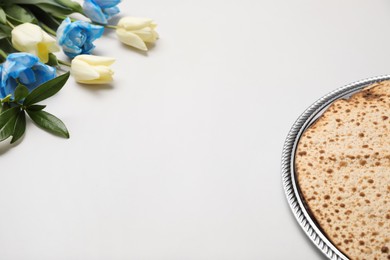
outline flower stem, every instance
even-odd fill
[[[56,36],[56,32],[47,26],[47,25],[43,23],[39,23],[39,24],[43,29],[49,33],[54,36]]]
[[[67,16],[56,14],[52,14],[54,17],[59,19],[64,20],[67,18],[69,18],[72,22],[77,21],[77,19]]]
[[[53,14],[54,18],[55,17],[63,20],[66,19],[67,16],[57,14]]]
[[[117,26],[109,25],[104,25],[105,28],[112,29],[117,29],[118,27]]]
[[[4,51],[0,49],[0,56],[2,56],[5,60],[7,57],[7,55]]]
[[[71,63],[61,60],[58,60],[58,63],[62,65],[64,65],[70,67],[71,67]]]
[[[12,29],[16,27],[7,19],[6,21],[7,23]]]

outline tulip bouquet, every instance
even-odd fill
[[[39,103],[60,91],[67,81],[70,75],[78,82],[84,84],[105,84],[111,82],[113,78],[113,72],[110,66],[115,60],[109,57],[94,56],[91,52],[95,49],[94,41],[102,36],[105,29],[114,29],[119,40],[125,44],[144,51],[148,50],[147,44],[156,42],[158,35],[155,30],[156,24],[150,19],[145,18],[125,17],[120,19],[117,25],[109,25],[109,20],[120,12],[118,5],[121,0],[85,0],[82,4],[69,0],[0,0],[0,142],[12,137],[11,144],[22,137],[26,128],[26,116],[29,116],[34,123],[45,130],[62,137],[69,138],[69,132],[61,120],[44,110],[46,106]],[[61,51],[70,59],[65,61],[57,58],[55,53]],[[68,71],[61,75],[58,71]]]

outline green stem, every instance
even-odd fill
[[[55,18],[59,19],[64,20],[67,18],[68,18],[73,22],[77,21],[77,19],[70,17],[57,14],[52,14]]]
[[[0,48],[0,54],[5,60],[7,58],[7,54],[2,50]]]
[[[62,65],[64,65],[70,67],[71,67],[71,63],[65,61],[59,60],[58,59],[58,63]]]
[[[65,16],[57,14],[51,14],[55,17],[63,20],[66,19],[67,16]]]
[[[112,29],[117,29],[118,27],[117,26],[109,25],[104,25],[105,28]]]
[[[46,31],[50,34],[54,36],[56,36],[56,32],[49,27],[45,24],[43,23],[38,24]]]
[[[8,25],[12,28],[16,28],[15,27],[8,19],[6,21]]]

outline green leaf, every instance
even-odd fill
[[[74,11],[68,8],[60,6],[43,3],[35,5],[44,11],[51,14],[56,15],[66,16],[72,14]]]
[[[39,126],[45,130],[54,134],[62,137],[69,138],[69,133],[64,123],[59,119],[53,115],[44,111],[33,111],[27,110],[27,112],[31,119]]]
[[[18,116],[19,110],[20,112],[20,107],[15,107],[4,111],[0,114],[0,141],[3,141],[12,135],[14,130],[15,122]]]
[[[29,91],[27,87],[19,83],[17,87],[15,88],[14,95],[14,100],[17,102],[25,98],[29,93]]]
[[[43,3],[48,4],[55,5],[59,5],[59,4],[55,2],[57,1],[49,0],[9,0],[7,1],[12,1],[12,4],[31,4],[35,5]],[[1,0],[0,3],[1,5]],[[2,1],[4,2],[4,0]],[[6,1],[8,0],[5,0]]]
[[[12,0],[13,5],[14,4],[33,5],[41,7],[46,11],[55,14],[70,14],[76,12],[83,14],[83,12],[82,8],[80,4],[74,1],[68,0]],[[1,0],[0,3],[1,5]]]
[[[50,66],[59,66],[58,60],[56,56],[57,55],[52,54],[54,53],[49,53],[49,59],[47,63],[46,64]]]
[[[0,30],[4,33],[8,35],[10,38],[11,36],[12,28],[8,25],[6,25],[0,24]]]
[[[37,20],[33,14],[29,11],[22,7],[18,5],[13,5],[9,6],[5,6],[4,9],[6,16],[14,22],[21,24],[24,23],[35,23],[38,21]]]
[[[10,93],[9,95],[8,95],[2,99],[1,98],[1,103],[8,103],[10,100],[12,96]]]
[[[74,12],[83,13],[83,10],[80,4],[76,2],[69,0],[54,0],[57,2],[64,6],[65,6],[73,10]]]
[[[55,17],[50,13],[44,11],[40,8],[38,6],[32,5],[25,5],[24,7],[28,8],[34,15],[35,17],[39,17],[39,22],[44,24],[54,31],[58,31],[57,30],[63,19],[60,19]]]
[[[31,111],[38,111],[42,110],[47,106],[45,105],[32,105],[26,108],[28,109],[26,110]]]
[[[25,132],[26,126],[26,117],[25,112],[24,110],[20,110],[15,123],[14,128],[12,135],[13,137],[11,141],[11,144],[15,142],[22,137]]]
[[[13,48],[11,41],[11,37],[6,38],[0,39],[0,48],[3,52],[8,53],[12,53],[17,51]],[[4,59],[1,55],[2,60],[4,60]],[[0,26],[1,28],[1,24]]]
[[[10,104],[8,103],[3,103],[0,108],[0,113],[5,111],[9,109],[10,108],[11,108]]]
[[[9,36],[3,32],[0,31],[0,39],[8,38]]]
[[[75,11],[66,7],[59,5],[55,4],[39,3],[41,4],[37,4],[36,6],[45,12],[50,14],[54,16],[67,16],[75,12]]]
[[[5,12],[4,12],[3,8],[0,7],[0,23],[5,24],[6,24],[7,21]]]
[[[23,103],[27,107],[31,105],[39,102],[52,96],[58,92],[64,85],[67,81],[69,77],[70,73],[68,72],[64,74],[44,83],[33,90],[25,99]]]

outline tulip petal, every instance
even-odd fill
[[[48,62],[49,58],[49,53],[48,46],[46,44],[42,43],[38,43],[37,47],[38,47],[37,55],[41,61],[45,63]]]
[[[0,90],[0,97],[3,98],[7,96],[6,92],[5,91],[5,85],[4,87],[3,83],[1,79]],[[0,75],[2,79],[3,77],[3,72],[2,74],[3,69],[3,65],[0,65]]]
[[[14,92],[16,87],[17,87],[18,83],[17,82],[14,78],[11,77],[10,76],[4,84],[4,90],[5,96],[4,94],[3,98],[8,95],[11,94],[12,96]]]
[[[114,58],[96,56],[90,55],[80,55],[72,60],[71,69],[71,73],[77,82],[87,84],[105,84],[109,83],[113,80],[113,76],[114,72],[109,66],[114,62]]]
[[[95,0],[93,1],[103,9],[108,8],[109,8],[113,7],[117,5],[122,1],[119,0]]]
[[[103,35],[104,31],[104,27],[96,25],[94,25],[88,24],[89,27],[87,31],[89,34],[89,38],[93,41],[99,38]]]
[[[38,62],[38,63],[33,66],[32,68],[33,72],[34,70],[36,81],[26,86],[31,90],[32,90],[43,83],[47,81],[56,77],[56,69],[54,68]]]
[[[17,48],[17,46],[22,49],[35,48],[37,44],[43,40],[42,30],[39,26],[29,23],[25,23],[15,27],[12,31],[12,39],[13,45],[15,42],[15,48]],[[20,51],[24,51],[26,50],[22,50]]]
[[[149,18],[131,17],[125,17],[121,19],[120,20],[117,25],[119,27],[128,30],[138,30],[148,26],[153,23],[153,20]]]
[[[92,68],[89,64],[81,60],[75,59],[73,59],[71,65],[71,73],[78,82],[81,81],[88,81],[92,80],[99,79],[99,73]]]
[[[104,26],[92,25],[87,22],[83,21],[79,21],[71,22],[67,17],[62,23],[57,31],[58,43],[62,48],[65,54],[71,58],[73,58],[80,54],[90,54],[95,47],[92,41],[94,41],[102,36],[104,31]]]
[[[146,45],[142,39],[137,35],[133,33],[120,28],[119,27],[116,31],[118,37],[121,42],[127,45],[137,48],[141,50],[146,51],[148,50]]]
[[[101,65],[108,66],[112,65],[115,61],[115,59],[110,57],[106,57],[91,55],[80,55],[76,57],[78,58],[76,59],[81,60],[91,65]]]
[[[71,28],[70,26],[71,22],[70,18],[68,17],[65,19],[64,19],[58,28],[56,33],[57,35],[57,40],[60,46],[61,45],[62,45],[66,39],[66,34],[68,34],[68,33]]]
[[[60,51],[60,47],[57,44],[57,43],[56,39],[51,36],[45,32],[43,31],[42,30],[43,41],[47,46],[47,50],[48,48],[49,52],[56,52]]]
[[[108,83],[112,81],[113,77],[112,77],[114,73],[113,70],[106,66],[95,66],[95,70],[99,73],[100,77],[99,80],[101,84],[104,84]]]
[[[29,55],[25,53],[11,53],[7,58],[8,62],[5,63],[3,67],[3,73],[5,73],[14,78],[17,78],[21,72],[28,68],[30,68],[35,64],[38,62],[38,57],[37,57],[33,55]]]
[[[47,62],[48,60],[49,53],[59,51],[59,48],[56,43],[56,40],[45,32],[38,26],[34,24],[29,23],[25,23],[15,27],[12,31],[12,44],[17,50],[27,52],[38,56],[42,62]]]
[[[157,26],[158,25],[154,22],[152,22],[148,25],[153,29],[155,29]]]
[[[27,85],[32,83],[36,81],[35,75],[32,69],[31,68],[27,68],[19,74],[19,80],[22,84]]]
[[[114,72],[109,68],[105,66],[94,66],[95,71],[100,74],[98,79],[86,80],[78,79],[77,82],[87,84],[106,84],[112,82],[112,77],[114,74]]]
[[[104,13],[107,20],[111,19],[114,16],[119,13],[120,13],[120,9],[116,6],[112,7],[103,9],[103,13]]]
[[[8,95],[14,95],[15,88],[18,84],[18,81],[23,84],[31,91],[36,87],[49,80],[54,78],[56,76],[56,72],[55,68],[46,65],[38,61],[38,57],[35,56],[28,53],[23,53],[15,53],[9,54],[4,63],[0,67],[1,76],[0,87],[0,97],[3,98]]]
[[[149,27],[146,27],[140,30],[136,30],[131,32],[139,36],[144,42],[153,43],[157,40],[157,34],[153,29]]]
[[[93,21],[97,23],[103,24],[107,24],[107,20],[105,15],[104,14],[102,9],[91,0],[85,0],[83,6],[83,8],[85,15]]]

